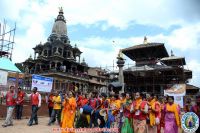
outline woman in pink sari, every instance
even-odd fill
[[[165,122],[164,133],[178,133],[178,129],[180,126],[180,109],[178,105],[174,103],[174,97],[170,96],[168,98],[168,102],[165,106],[164,108],[165,118]]]

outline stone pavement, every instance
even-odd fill
[[[59,132],[53,131],[53,128],[59,128],[59,126],[55,121],[55,124],[50,126],[47,125],[47,124],[49,120],[49,118],[47,117],[40,117],[42,118],[38,118],[39,124],[37,125],[30,126],[32,127],[27,126],[28,119],[16,120],[14,120],[14,126],[11,126],[4,128],[1,126],[3,124],[4,120],[1,119],[0,122],[0,133],[59,133]]]

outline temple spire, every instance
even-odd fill
[[[144,38],[143,44],[148,44],[146,35]]]
[[[174,54],[172,50],[171,51],[171,56],[174,56]]]
[[[66,20],[64,16],[63,8],[61,7],[59,7],[59,13],[56,19],[55,20],[52,30],[53,35],[54,34],[57,34],[59,36],[63,35],[67,35],[67,29]]]

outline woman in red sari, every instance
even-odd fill
[[[164,131],[164,125],[165,127],[164,119],[165,115],[164,117],[164,108],[167,103],[166,97],[163,97],[161,100],[160,109],[161,107],[161,112],[160,123],[159,127],[160,126],[159,128],[161,129],[157,132],[159,133],[163,133]]]

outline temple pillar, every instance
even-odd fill
[[[123,68],[125,62],[122,56],[122,54],[120,50],[119,56],[117,57],[118,61],[117,59],[117,65],[119,68],[119,74],[118,79],[120,84],[122,84],[121,94],[122,93],[124,93],[124,81]]]
[[[51,71],[51,63],[50,61],[49,68]]]
[[[70,56],[71,54],[70,58],[74,59],[73,52],[71,51],[69,52],[71,53]]]
[[[55,62],[55,67],[57,70],[57,62]]]
[[[119,74],[118,79],[121,84],[125,83],[124,82],[123,69],[124,63],[125,63],[124,59],[118,59],[117,64],[117,65],[119,68]]]
[[[44,50],[43,48],[41,55],[44,56]]]

